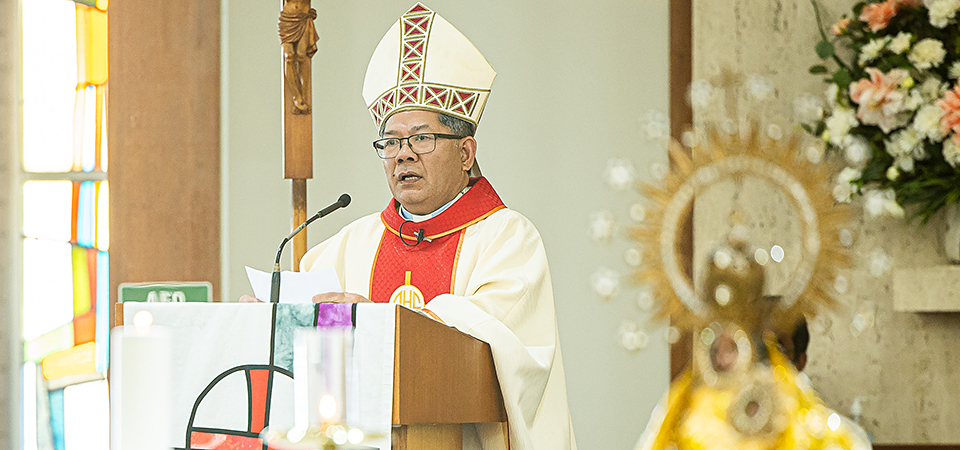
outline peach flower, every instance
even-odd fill
[[[900,6],[901,1],[895,0],[887,0],[883,2],[868,4],[864,6],[859,17],[861,21],[866,22],[871,30],[875,33],[885,28],[896,14]]]
[[[956,85],[945,93],[944,98],[936,101],[937,106],[939,106],[944,113],[940,123],[942,133],[945,135],[952,131],[953,133],[952,138],[954,142],[960,144],[960,135],[956,134],[960,132],[960,85]]]
[[[898,89],[899,85],[908,78],[909,73],[901,69],[894,69],[885,74],[875,68],[866,68],[867,72],[870,76],[870,80],[862,79],[850,86],[850,99],[859,105],[857,116],[862,123],[877,125],[886,133],[903,124],[902,110],[907,97],[904,92]]]
[[[843,18],[833,25],[832,30],[833,35],[840,35],[846,30],[852,20],[848,18]]]

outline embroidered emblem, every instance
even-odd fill
[[[393,293],[390,298],[391,303],[399,304],[412,309],[421,310],[425,305],[424,297],[421,291],[415,286],[411,284],[411,272],[406,270],[404,284],[396,289]]]

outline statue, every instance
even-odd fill
[[[317,44],[319,38],[313,21],[317,18],[316,10],[310,7],[310,0],[286,0],[283,4],[279,20],[279,30],[284,60],[284,74],[285,82],[293,96],[293,114],[311,114],[311,101],[308,96],[310,92],[310,59],[317,51]]]

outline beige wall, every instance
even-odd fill
[[[937,253],[936,230],[939,218],[922,231],[896,220],[858,221],[852,227],[858,237],[853,249],[855,267],[848,273],[850,288],[841,298],[842,305],[825,324],[813,323],[807,372],[826,402],[846,415],[854,398],[864,396],[862,424],[878,443],[960,443],[960,428],[955,427],[960,408],[960,334],[960,317],[955,314],[916,314],[893,312],[892,275],[876,278],[868,274],[869,254],[880,246],[894,259],[894,268],[912,268],[946,264]],[[807,68],[818,61],[812,49],[818,39],[813,9],[808,0],[699,0],[694,2],[694,79],[709,78],[723,67],[773,78],[777,89],[776,100],[762,111],[766,118],[792,128],[794,98],[805,92],[822,94],[824,87],[819,78],[807,74]],[[741,201],[752,206],[750,212],[755,237],[767,246],[792,240],[799,232],[784,199],[772,196],[755,185],[747,184],[741,194]],[[700,199],[695,216],[695,251],[700,261],[723,231],[731,191],[730,187]],[[875,304],[876,325],[856,337],[850,332],[852,316],[858,312],[869,312]],[[848,0],[820,3],[826,6],[824,21],[829,26],[855,2]],[[774,267],[772,287],[773,292],[787,271]],[[788,259],[792,253],[792,247],[784,245]],[[717,200],[727,193],[726,201]]]
[[[665,154],[640,140],[639,118],[649,109],[668,112],[668,14],[666,1],[524,1],[457,2],[452,0],[426,2],[467,35],[499,72],[477,136],[481,166],[508,206],[524,213],[539,227],[550,259],[572,416],[581,448],[630,449],[668,381],[668,347],[655,335],[649,348],[635,356],[619,349],[617,330],[622,318],[645,319],[635,308],[630,288],[609,304],[599,300],[588,287],[588,276],[601,264],[625,271],[623,242],[602,246],[589,241],[586,218],[593,210],[614,209],[625,219],[627,207],[638,197],[634,194],[615,194],[603,185],[601,174],[609,157],[630,157],[642,175],[653,161],[665,162]],[[223,201],[224,299],[250,292],[242,270],[245,263],[269,270],[278,242],[290,229],[289,183],[281,180],[280,56],[277,38],[277,2],[234,1],[224,1],[223,80]],[[314,179],[309,182],[309,211],[316,211],[347,191],[354,197],[351,206],[310,227],[309,242],[315,244],[355,218],[382,210],[389,198],[381,166],[369,144],[377,135],[359,93],[368,59],[380,38],[414,0],[313,2],[320,11],[316,22],[321,39],[314,61]]]
[[[18,2],[14,0],[0,0],[0,380],[4,380],[0,385],[0,448],[19,448],[19,387],[20,335],[19,292],[17,280],[19,258],[13,256],[18,254],[18,227],[16,223],[16,207],[19,203],[14,194],[18,177],[19,123],[18,117],[19,105],[19,63]]]

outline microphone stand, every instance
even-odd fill
[[[280,265],[280,261],[283,249],[286,243],[312,222],[325,216],[338,209],[348,206],[352,198],[348,194],[343,193],[336,202],[321,210],[316,214],[308,219],[291,232],[288,236],[284,238],[279,246],[272,275],[271,284],[271,303],[279,303],[281,278]]]

